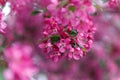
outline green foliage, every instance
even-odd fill
[[[36,15],[40,13],[40,11],[38,10],[36,10],[32,12],[32,15]]]
[[[100,60],[100,65],[102,68],[106,68],[107,66],[104,60]]]
[[[51,39],[51,43],[54,44],[56,42],[60,41],[60,35],[53,35],[49,38]]]
[[[77,30],[73,30],[70,32],[69,33],[70,36],[74,36],[74,37],[78,35],[78,34]]]
[[[116,59],[115,62],[118,66],[119,68],[120,66],[120,58],[118,59]]]
[[[69,6],[68,9],[70,11],[75,12],[76,8],[76,6]]]
[[[62,0],[60,4],[63,8],[64,7],[68,5],[69,3],[69,1],[67,0]]]
[[[108,0],[103,0],[104,3],[108,2]]]
[[[3,74],[3,72],[5,68],[4,67],[0,67],[0,80],[5,80]]]

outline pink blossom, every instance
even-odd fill
[[[0,5],[4,6],[6,2],[6,0],[0,0]]]
[[[4,13],[3,15],[1,8],[0,10],[0,32],[4,33],[4,29],[5,29],[7,25],[4,21],[3,18],[4,20]]]

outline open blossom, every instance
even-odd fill
[[[33,61],[31,56],[32,54],[31,55],[32,51],[32,47],[28,45],[24,45],[20,43],[14,43],[13,45],[5,49],[4,54],[5,52],[6,59],[8,63],[8,68],[4,73],[6,80],[30,80],[33,75],[36,71],[36,67],[34,66]]]
[[[1,8],[0,10],[0,32],[4,32],[4,28],[5,29],[7,25],[4,21],[3,19],[4,17],[4,13],[3,15]]]

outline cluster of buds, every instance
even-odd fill
[[[79,30],[75,28],[71,24],[70,22],[69,25],[65,26],[60,25],[55,19],[56,18],[49,18],[51,19],[47,19],[45,23],[46,23],[46,27],[43,33],[44,38],[40,40],[40,44],[39,45],[40,48],[44,49],[45,53],[48,53],[49,57],[53,59],[55,62],[59,60],[62,56],[65,56],[69,58],[70,59],[74,58],[75,60],[79,60],[80,58],[80,57],[84,56],[89,49],[90,49],[93,42],[93,38],[92,36],[94,32],[95,28],[93,27],[87,30],[89,31],[85,32],[82,32]]]
[[[70,0],[72,1],[67,0],[63,1],[58,1],[56,0],[56,2],[52,0],[51,5],[50,3],[47,7],[47,12],[49,12],[49,18],[48,16],[46,17],[45,15],[45,28],[43,32],[43,37],[40,41],[39,47],[43,49],[45,49],[45,51],[49,57],[53,59],[55,62],[59,60],[60,58],[64,56],[68,57],[68,59],[70,59],[74,58],[75,60],[79,60],[80,58],[81,57],[85,55],[86,53],[90,48],[93,42],[93,38],[92,36],[95,30],[94,25],[92,21],[92,19],[90,15],[95,11],[95,9],[92,5],[92,2],[88,0],[84,1],[80,1],[76,0],[77,1]],[[89,10],[90,8],[91,10],[91,11]]]

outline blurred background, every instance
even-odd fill
[[[33,44],[29,44],[25,42],[24,41],[24,40],[28,39],[32,41],[30,42],[36,42],[35,39],[38,39],[38,36],[35,36],[35,34],[39,34],[41,33],[40,29],[38,32],[38,27],[34,27],[34,29],[32,28],[33,26],[32,21],[37,24],[35,26],[39,25],[41,23],[36,21],[40,20],[42,19],[36,18],[39,16],[40,18],[40,15],[34,17],[36,17],[35,19],[31,18],[28,19],[30,22],[22,25],[31,25],[30,26],[29,30],[27,26],[25,27],[27,28],[23,30],[23,28],[18,26],[19,22],[15,24],[19,27],[15,28],[14,29],[14,25],[12,29],[10,26],[10,29],[6,30],[7,33],[5,34],[0,35],[0,41],[1,45],[0,50],[0,80],[5,80],[4,78],[4,74],[7,74],[7,76],[14,76],[9,74],[12,72],[9,72],[8,74],[4,72],[6,71],[8,66],[3,54],[4,44],[1,43],[3,43],[7,44],[8,43],[11,41],[12,42],[14,42],[13,36],[13,34],[14,33],[18,33],[16,34],[14,34],[14,36],[18,37],[16,39],[23,41],[23,42],[31,47],[32,47],[32,52],[31,49],[25,46],[25,47],[18,49],[20,48],[14,48],[13,46],[13,49],[17,50],[23,50],[24,53],[24,48],[31,52],[31,53],[35,53],[33,60],[34,60],[35,67],[37,67],[37,73],[33,76],[32,76],[31,80],[120,80],[120,8],[114,8],[108,9],[110,8],[105,7],[106,3],[103,4],[100,0],[97,2],[99,4],[98,9],[94,15],[93,13],[93,20],[95,24],[96,29],[97,29],[94,35],[94,43],[92,48],[84,57],[77,61],[75,60],[71,60],[63,59],[56,63],[52,62],[54,61],[47,60],[43,54],[41,54],[40,55],[41,51],[37,46],[37,44],[36,43],[33,47]],[[6,15],[9,14],[10,9],[8,9],[9,4],[7,4],[6,8],[4,8]],[[26,21],[24,17],[18,16],[17,17],[21,18],[18,20]],[[4,41],[7,39],[3,37],[4,35],[7,36],[8,41]],[[12,30],[13,28],[13,32],[11,34],[7,34],[8,33]],[[33,70],[34,67],[29,64],[30,68],[32,68]],[[31,37],[31,33],[33,37],[34,35],[34,41]],[[9,48],[7,53],[11,53],[13,52],[9,52]],[[12,21],[11,23],[7,22],[8,23],[11,25],[12,25]],[[7,17],[7,19],[12,19],[9,17]],[[25,35],[22,34],[27,34],[27,38]],[[17,45],[22,46],[21,44],[17,44]],[[18,78],[18,79],[15,80],[23,80]],[[24,15],[25,13],[26,12],[21,13]],[[25,16],[29,17],[29,14]],[[22,70],[22,68],[20,71],[21,74]],[[100,9],[102,8],[103,10],[101,11]],[[29,7],[26,9],[29,10]],[[28,79],[23,79],[26,80],[30,80]],[[105,2],[108,0],[104,0]],[[98,0],[93,0],[96,1]],[[9,15],[12,16],[14,15]],[[18,36],[19,34],[19,37],[16,36]],[[29,59],[28,57],[27,60]]]

